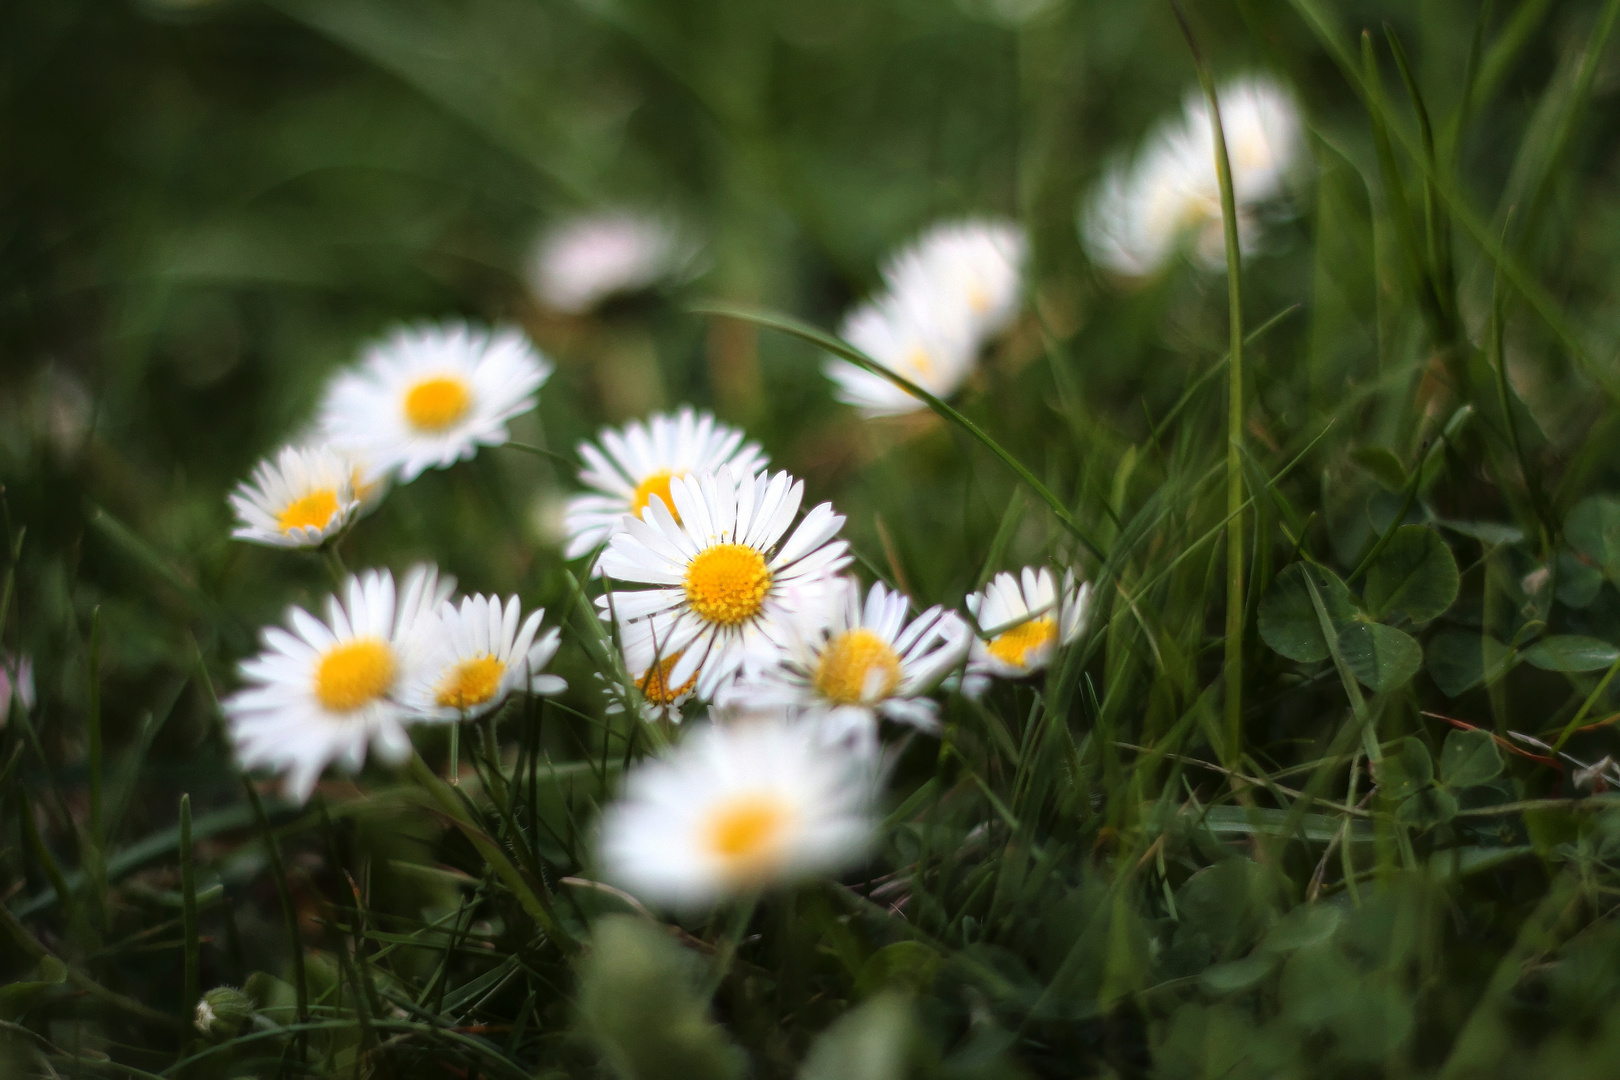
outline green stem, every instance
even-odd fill
[[[100,606],[92,610],[88,678],[88,699],[86,720],[88,748],[90,833],[92,842],[99,852],[104,846],[103,815],[103,761],[99,677],[100,639]]]
[[[1620,657],[1608,668],[1601,680],[1585,700],[1575,715],[1565,727],[1552,747],[1554,752],[1561,750],[1569,738],[1576,732],[1583,721],[1620,670]]]
[[[184,962],[182,1016],[196,1007],[200,993],[199,976],[200,941],[192,833],[192,816],[189,793],[180,798],[179,823],[180,836],[179,857],[183,910]],[[190,1036],[182,1040],[181,1052],[182,1056],[189,1050]]]

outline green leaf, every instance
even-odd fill
[[[1429,641],[1426,660],[1428,672],[1437,686],[1449,697],[1456,697],[1483,682],[1494,682],[1508,671],[1515,661],[1514,655],[1506,645],[1488,635],[1450,631],[1437,635]]]
[[[1407,737],[1387,746],[1384,758],[1375,768],[1375,777],[1381,794],[1390,801],[1402,801],[1429,787],[1434,777],[1432,760],[1426,746],[1417,738]]]
[[[1438,532],[1421,525],[1406,525],[1397,529],[1368,572],[1363,598],[1369,614],[1379,620],[1396,611],[1402,611],[1416,623],[1425,623],[1439,616],[1455,601],[1459,586],[1459,575],[1454,557]]]
[[[1565,672],[1586,672],[1606,669],[1620,658],[1620,650],[1600,639],[1577,635],[1557,635],[1544,638],[1523,651],[1524,658],[1536,667],[1546,670]]]
[[[1222,995],[1240,992],[1252,988],[1268,976],[1278,963],[1278,956],[1264,951],[1258,951],[1235,961],[1213,964],[1199,974],[1199,984],[1205,991],[1214,995]]]
[[[1440,755],[1440,777],[1445,784],[1457,788],[1473,787],[1488,783],[1502,772],[1504,766],[1500,752],[1494,739],[1488,732],[1477,730],[1452,730],[1447,736]]]
[[[1327,658],[1330,652],[1305,582],[1307,574],[1315,582],[1331,619],[1336,622],[1354,618],[1355,610],[1349,591],[1343,581],[1327,569],[1297,561],[1283,569],[1268,588],[1259,605],[1258,628],[1262,639],[1274,650],[1287,658],[1301,662],[1317,662]]]
[[[1383,487],[1392,492],[1402,492],[1408,483],[1405,469],[1395,454],[1383,447],[1369,446],[1353,449],[1350,454],[1351,459],[1377,480]]]
[[[1566,538],[1573,547],[1597,566],[1610,581],[1620,583],[1620,497],[1602,495],[1587,498],[1577,505],[1566,518],[1565,528]]]
[[[1325,903],[1305,903],[1294,908],[1268,932],[1262,944],[1263,949],[1276,953],[1290,952],[1300,948],[1321,944],[1330,940],[1342,921],[1344,912],[1339,907]]]
[[[903,995],[891,993],[881,995],[841,1017],[812,1043],[798,1076],[800,1080],[896,1080],[913,1074],[914,1065],[927,1056],[911,1001]]]
[[[1419,791],[1404,800],[1396,811],[1396,819],[1399,823],[1413,827],[1426,829],[1447,823],[1454,818],[1459,808],[1458,801],[1452,793],[1442,788],[1431,787]]]
[[[1375,692],[1387,692],[1405,683],[1423,667],[1422,651],[1416,640],[1404,632],[1381,624],[1352,621],[1339,625],[1338,645],[1346,663],[1359,681]]]
[[[870,997],[889,987],[903,988],[919,992],[926,991],[931,984],[942,960],[940,955],[923,943],[914,941],[898,941],[880,949],[864,963],[855,983],[856,996],[862,998]]]
[[[1570,551],[1558,551],[1556,558],[1557,588],[1556,595],[1558,602],[1574,608],[1587,608],[1597,597],[1604,581],[1603,570]]]

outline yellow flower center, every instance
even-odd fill
[[[684,582],[685,595],[690,608],[704,621],[733,627],[759,614],[772,582],[772,576],[761,554],[747,545],[724,543],[709,548],[696,555],[689,564]]]
[[[790,808],[777,798],[768,793],[753,793],[734,797],[712,809],[705,831],[708,849],[721,860],[730,876],[751,878],[766,869],[780,848],[793,819]]]
[[[697,671],[682,685],[672,688],[668,681],[669,675],[683,653],[677,652],[651,667],[637,684],[646,701],[659,706],[669,706],[694,687],[698,676]]]
[[[814,677],[814,686],[822,696],[840,705],[856,704],[886,698],[901,681],[901,666],[899,657],[890,645],[871,629],[857,628],[844,632],[833,639],[822,653]]]
[[[339,511],[339,503],[335,491],[328,489],[320,489],[295,500],[283,508],[277,519],[277,525],[284,534],[289,534],[299,529],[310,527],[318,529],[324,528]]]
[[[905,365],[922,377],[930,376],[934,371],[934,365],[928,352],[920,346],[915,346],[906,354]]]
[[[990,307],[990,297],[988,292],[980,282],[975,281],[969,286],[967,298],[969,308],[976,314],[984,314]]]
[[[681,519],[672,499],[671,490],[671,482],[676,475],[668,470],[660,470],[648,476],[636,487],[632,499],[631,511],[634,516],[641,517],[643,511],[649,504],[652,496],[658,496],[671,514],[677,524]]]
[[[315,696],[323,707],[334,712],[349,712],[360,708],[385,695],[394,684],[397,667],[393,650],[387,642],[373,637],[344,642],[329,649],[320,659],[315,676]]]
[[[1050,618],[1038,618],[1023,623],[999,635],[990,642],[987,647],[989,653],[1005,663],[1018,667],[1027,667],[1028,653],[1053,641],[1057,634],[1056,622]]]
[[[432,433],[442,431],[460,420],[471,406],[471,394],[465,382],[460,377],[438,376],[421,381],[411,388],[405,396],[404,410],[407,421],[418,430]]]
[[[494,656],[484,655],[458,663],[437,687],[435,700],[438,706],[465,709],[484,704],[492,699],[497,692],[506,669],[506,664]]]

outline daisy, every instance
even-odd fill
[[[597,599],[600,609],[617,621],[628,669],[645,672],[656,662],[680,656],[663,677],[667,686],[682,687],[696,673],[695,694],[706,701],[739,670],[747,656],[775,646],[783,619],[809,608],[836,579],[832,576],[850,561],[846,542],[834,539],[844,520],[827,502],[814,507],[788,536],[803,495],[803,483],[785,474],[735,474],[729,465],[717,471],[671,480],[671,507],[655,496],[640,520],[626,515],[601,560],[602,574],[615,580],[656,586],[640,591],[614,591]]]
[[[935,224],[890,259],[881,272],[890,294],[904,301],[919,298],[964,312],[975,350],[1010,326],[1019,313],[1028,245],[1023,231],[1013,222],[986,218],[972,218]]]
[[[378,471],[409,481],[429,467],[445,467],[474,455],[480,445],[501,445],[509,439],[507,421],[536,407],[536,392],[551,372],[551,367],[516,329],[486,331],[457,323],[403,328],[368,348],[359,366],[336,377],[321,408],[320,425],[324,438]]]
[[[551,695],[566,690],[566,682],[558,676],[541,673],[557,651],[561,632],[555,628],[538,634],[544,610],[537,610],[519,625],[521,609],[517,596],[510,597],[503,606],[498,597],[478,595],[444,603],[425,627],[419,657],[404,692],[404,701],[417,716],[451,722],[485,715],[514,693],[524,691]]]
[[[251,480],[244,482],[228,497],[239,522],[232,534],[236,538],[272,546],[292,548],[319,547],[354,520],[362,505],[353,490],[352,468],[346,457],[329,447],[285,447],[273,458],[261,462],[254,468]]]
[[[604,812],[599,850],[605,877],[650,903],[692,909],[765,887],[832,874],[856,861],[870,845],[874,824],[869,810],[874,784],[872,774],[859,760],[823,746],[810,728],[777,718],[728,725],[706,724],[682,741],[669,756],[640,765],[627,775],[622,796]]]
[[[601,546],[618,530],[625,514],[640,518],[652,497],[658,496],[667,508],[671,508],[670,481],[689,474],[715,471],[728,464],[736,475],[752,475],[763,470],[769,461],[756,442],[743,443],[744,433],[717,421],[712,414],[683,407],[676,415],[656,414],[645,423],[637,420],[620,429],[605,428],[599,435],[600,447],[584,441],[577,449],[586,464],[578,479],[591,491],[569,499],[564,526],[568,539],[566,558],[575,559]]]
[[[918,296],[905,300],[887,294],[854,308],[844,319],[838,334],[864,355],[941,399],[954,394],[971,373],[979,349],[964,308],[948,308],[941,299]],[[823,367],[826,374],[836,385],[835,396],[870,417],[898,415],[926,408],[924,401],[885,378],[840,358],[830,358]]]
[[[875,582],[863,602],[857,581],[843,579],[824,617],[797,621],[776,664],[749,672],[721,693],[721,703],[756,710],[782,708],[820,725],[835,742],[847,739],[864,748],[875,748],[879,716],[930,732],[938,731],[937,703],[924,696],[966,656],[973,636],[962,618],[936,605],[907,623],[908,598]]]
[[[263,632],[263,652],[242,664],[241,671],[248,685],[222,703],[238,758],[247,769],[263,766],[287,775],[286,791],[300,803],[307,801],[323,768],[335,760],[352,773],[364,763],[368,741],[385,761],[396,764],[410,755],[411,744],[403,726],[410,714],[401,699],[420,651],[424,629],[455,586],[452,579],[441,579],[435,567],[417,567],[407,576],[402,596],[397,597],[393,575],[382,569],[348,577],[341,596],[328,597],[326,622],[297,607],[288,610],[287,629],[272,626]]]
[[[1090,591],[1089,583],[1075,584],[1073,571],[1066,572],[1060,597],[1049,568],[1024,567],[1020,579],[1008,572],[999,573],[984,591],[968,597],[965,604],[976,619],[984,638],[974,638],[963,688],[972,697],[983,689],[988,676],[1010,679],[1021,678],[1047,667],[1059,645],[1073,642],[1084,627]]]
[[[669,677],[674,668],[680,661],[682,652],[675,652],[650,664],[633,678],[640,698],[640,714],[646,722],[664,721],[676,724],[682,722],[684,705],[694,698],[694,692],[698,679],[698,672],[694,671],[683,683],[672,684]],[[610,692],[609,702],[605,708],[606,713],[618,714],[624,711],[619,696]]]
[[[527,280],[539,299],[554,310],[574,315],[587,312],[612,296],[644,290],[667,278],[679,276],[688,271],[697,254],[697,246],[669,222],[654,216],[625,209],[569,219],[540,236],[527,267]]]
[[[24,712],[31,711],[35,705],[36,695],[32,660],[26,655],[0,653],[0,729],[5,728],[13,702]]]

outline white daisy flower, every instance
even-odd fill
[[[875,748],[879,716],[933,733],[939,729],[937,703],[924,696],[966,657],[973,636],[961,617],[936,605],[908,623],[909,598],[875,582],[863,602],[858,582],[845,578],[832,596],[830,610],[809,620],[796,620],[777,664],[745,672],[739,681],[721,692],[720,702],[754,711],[784,708],[821,727],[833,742],[847,740],[865,748]]]
[[[1146,277],[1160,271],[1184,245],[1207,270],[1224,267],[1225,247],[1211,113],[1201,91],[1189,91],[1181,115],[1158,126],[1135,161],[1116,162],[1095,190],[1082,218],[1081,232],[1094,263],[1128,277]],[[1218,90],[1222,121],[1231,167],[1241,249],[1251,250],[1260,238],[1260,208],[1284,194],[1288,180],[1303,157],[1303,122],[1291,95],[1277,83],[1262,76],[1227,83]]]
[[[539,635],[544,609],[535,611],[520,625],[521,607],[517,596],[510,597],[503,606],[498,597],[478,595],[444,603],[425,627],[418,660],[404,691],[404,701],[417,716],[449,722],[483,716],[501,704],[509,695],[526,690],[541,694],[556,694],[566,689],[566,682],[558,676],[542,673],[559,648],[560,631],[555,627]]]
[[[423,632],[455,586],[452,579],[440,577],[435,567],[417,567],[407,576],[402,595],[397,597],[393,576],[384,569],[349,577],[341,596],[328,597],[326,622],[297,607],[288,610],[287,629],[269,626],[263,633],[264,651],[240,666],[248,685],[222,703],[238,756],[245,768],[266,767],[287,775],[286,791],[299,802],[306,802],[323,768],[335,760],[352,773],[364,763],[368,741],[385,761],[397,763],[409,756],[412,748],[403,724],[411,717],[402,699],[421,651]]]
[[[1028,258],[1028,243],[1022,229],[1013,222],[987,218],[970,218],[936,224],[891,257],[881,272],[890,294],[906,302],[920,300],[923,304],[958,309],[966,315],[974,353],[990,339],[1006,330],[1018,316],[1022,298],[1024,268]]]
[[[854,308],[843,321],[838,335],[866,356],[939,398],[952,396],[971,373],[979,347],[964,309],[945,307],[941,301],[928,306],[922,296],[906,301],[889,294]],[[924,402],[880,375],[837,357],[826,360],[824,371],[836,385],[835,396],[870,417],[898,415],[926,408]]]
[[[509,440],[507,421],[536,407],[536,392],[553,370],[519,331],[512,329],[490,331],[454,324],[402,328],[367,349],[360,365],[336,377],[328,391],[319,416],[322,433],[327,440],[377,471],[411,480],[429,467],[444,467],[473,456],[481,445],[500,445]]]
[[[977,621],[983,638],[973,639],[963,691],[974,697],[983,689],[987,676],[1009,679],[1022,678],[1048,666],[1058,646],[1073,642],[1084,627],[1090,592],[1089,582],[1076,585],[1072,571],[1066,572],[1060,596],[1049,568],[1024,567],[1020,579],[1008,572],[999,573],[983,592],[968,596],[966,605]]]
[[[568,539],[566,558],[579,558],[605,543],[619,529],[624,515],[640,517],[653,496],[658,496],[667,508],[671,508],[670,483],[674,478],[716,470],[729,464],[735,475],[753,475],[763,470],[769,461],[756,442],[743,443],[744,432],[716,421],[712,414],[683,407],[675,415],[655,414],[647,422],[635,421],[620,429],[605,428],[599,435],[600,447],[584,441],[577,449],[586,464],[578,478],[590,491],[569,499],[564,526]]]
[[[621,797],[604,811],[599,849],[605,877],[650,903],[692,909],[765,887],[832,874],[857,861],[870,844],[874,827],[870,807],[875,778],[863,762],[825,747],[807,726],[774,719],[728,725],[708,724],[692,732],[668,757],[643,763],[628,774]]]
[[[682,654],[677,652],[662,658],[642,670],[633,678],[640,697],[640,714],[646,722],[664,721],[675,724],[682,723],[684,705],[693,699],[698,677],[696,670],[682,683],[672,685],[668,678],[680,659]],[[603,686],[610,698],[604,712],[616,715],[624,712],[620,697],[613,689]],[[598,678],[607,683],[606,677],[598,673]]]
[[[850,559],[845,541],[833,540],[845,520],[827,502],[814,507],[788,536],[803,495],[803,483],[785,474],[736,475],[728,465],[717,471],[671,480],[672,507],[653,497],[642,519],[627,516],[601,560],[602,573],[613,580],[657,586],[640,591],[613,591],[597,600],[600,610],[617,621],[628,669],[645,672],[656,662],[681,655],[664,677],[666,684],[682,688],[696,672],[695,694],[712,701],[717,689],[737,672],[747,656],[776,647],[784,619],[818,602]]]
[[[351,465],[345,456],[328,447],[288,447],[279,451],[275,458],[262,461],[253,470],[252,479],[239,485],[229,498],[239,523],[232,534],[236,538],[277,547],[302,548],[319,547],[354,520],[362,506],[353,489]]]
[[[555,310],[573,315],[587,312],[612,296],[644,290],[666,279],[681,276],[690,269],[698,250],[696,245],[670,222],[652,215],[624,210],[572,218],[544,233],[537,242],[527,268],[528,283],[540,300]]]

